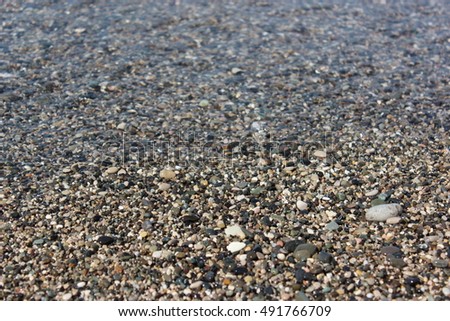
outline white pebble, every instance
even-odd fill
[[[402,206],[399,204],[381,204],[383,205],[379,205],[372,207],[366,211],[366,215],[365,216],[368,221],[385,221],[389,218],[396,217],[402,212]]]
[[[279,253],[278,252],[277,257],[280,261],[284,261],[286,257],[285,258],[285,254],[281,253]]]
[[[444,287],[442,290],[443,294],[446,296],[450,296],[450,288]]]
[[[245,248],[246,244],[242,242],[232,242],[227,246],[227,250],[233,253],[238,252],[244,248]]]
[[[67,293],[63,295],[62,298],[63,301],[67,301],[71,299],[72,297],[72,293]]]
[[[243,239],[243,238],[247,237],[246,236],[241,227],[237,225],[232,225],[234,226],[230,226],[225,229],[225,234],[229,236],[237,236]]]
[[[192,289],[197,289],[201,287],[203,283],[203,281],[197,281],[193,283],[192,283],[189,288]]]
[[[299,210],[304,210],[308,209],[308,204],[305,202],[301,200],[297,200],[297,201],[296,205]]]

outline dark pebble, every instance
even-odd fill
[[[212,271],[208,271],[208,272],[204,274],[203,279],[203,281],[208,282],[213,282],[215,280],[215,276],[216,274]]]
[[[290,253],[294,252],[298,245],[305,243],[301,240],[289,240],[291,241],[287,241],[284,246],[285,250],[289,252]]]
[[[248,271],[246,267],[245,267],[239,266],[241,267],[237,267],[233,269],[233,273],[236,275],[243,275],[248,273]]]
[[[98,239],[98,243],[100,243],[102,245],[109,245],[113,243],[114,243],[115,239],[113,237],[107,236],[100,236]]]
[[[321,251],[318,255],[318,260],[323,263],[331,263],[332,259],[332,255],[327,252]]]
[[[421,283],[420,279],[418,277],[414,276],[410,276],[405,279],[405,285],[411,286],[413,287]]]
[[[200,219],[200,217],[196,215],[186,215],[181,218],[184,223],[187,224],[191,224],[199,221]]]

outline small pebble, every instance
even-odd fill
[[[244,239],[246,236],[244,232],[241,227],[237,225],[233,225],[226,228],[224,232],[225,232],[226,235],[231,236],[237,236],[241,238],[242,239]]]
[[[161,170],[160,175],[161,178],[165,179],[170,180],[174,178],[175,178],[176,175],[174,171],[169,169],[163,169],[165,170]]]
[[[325,228],[330,231],[337,230],[339,228],[339,224],[335,221],[334,220],[332,221],[327,224],[326,224]]]
[[[299,210],[307,210],[308,208],[308,204],[305,202],[301,200],[297,200],[296,205]]]
[[[238,252],[244,248],[245,248],[246,244],[242,242],[232,242],[227,246],[227,250],[233,253]]]
[[[200,288],[203,284],[203,281],[197,281],[193,283],[192,283],[189,288],[193,290]]]
[[[107,174],[114,174],[118,172],[119,170],[119,168],[117,167],[110,167],[104,172]]]

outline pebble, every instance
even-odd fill
[[[323,263],[331,263],[333,258],[331,254],[323,251],[320,251],[318,254],[318,260]]]
[[[33,245],[41,245],[45,243],[45,240],[42,238],[38,239],[37,239],[33,241]]]
[[[432,263],[434,267],[441,268],[447,268],[448,264],[448,261],[447,260],[439,259],[434,259]]]
[[[123,123],[118,124],[116,128],[120,130],[124,130],[126,127],[126,123],[122,122]]]
[[[318,151],[315,151],[313,155],[316,157],[321,158],[326,158],[327,154],[326,152],[321,150],[316,150]]]
[[[397,224],[401,221],[401,217],[397,216],[393,216],[395,217],[389,217],[386,221],[387,224]]]
[[[366,219],[370,221],[378,221],[382,222],[387,220],[389,218],[398,216],[402,211],[402,206],[399,204],[382,204],[384,205],[379,205],[372,207],[366,211]]]
[[[277,256],[278,259],[282,261],[284,261],[286,258],[285,254],[281,253],[278,253]]]
[[[200,288],[203,284],[203,281],[197,281],[193,283],[188,287],[193,290]]]
[[[304,244],[304,241],[300,240],[290,240],[286,242],[285,243],[284,247],[287,252],[290,253],[294,252],[298,245],[299,246],[300,244]]]
[[[297,200],[296,205],[299,210],[307,210],[308,208],[308,204],[305,202],[301,200]]]
[[[420,277],[419,279],[417,276],[410,276],[405,279],[405,285],[413,286],[413,287],[421,283]]]
[[[64,301],[68,301],[72,299],[72,293],[66,293],[62,296],[62,300]]]
[[[102,235],[104,236],[100,236],[97,241],[102,245],[109,245],[113,243],[114,243],[115,239],[113,237]]]
[[[298,291],[300,292],[296,292],[295,296],[295,300],[298,301],[309,301],[309,299],[303,291]]]
[[[229,236],[237,236],[243,239],[247,236],[246,235],[242,229],[239,225],[232,225],[234,226],[230,226],[225,229],[225,234]]]
[[[225,224],[222,220],[218,220],[216,223],[216,226],[221,229],[225,228],[226,225]]]
[[[303,261],[310,257],[317,251],[317,247],[315,245],[308,243],[304,244],[301,244],[297,246],[293,254],[296,259],[300,261]]]
[[[119,170],[119,168],[117,167],[110,167],[104,172],[107,174],[114,174],[118,172]]]
[[[380,247],[380,252],[384,254],[393,254],[401,252],[401,249],[397,247],[393,246],[385,246],[381,248]]]
[[[379,189],[374,189],[372,190],[371,190],[365,193],[365,196],[371,197],[377,195],[379,191],[377,190]]]
[[[233,253],[238,252],[244,248],[245,248],[246,244],[242,242],[232,242],[227,246],[227,250]]]
[[[167,180],[171,180],[175,178],[176,174],[173,170],[168,169],[164,169],[160,171],[160,177]]]
[[[158,190],[165,191],[166,191],[170,189],[170,184],[166,183],[160,183],[158,187],[160,189]]]
[[[337,230],[339,228],[339,224],[335,221],[334,220],[332,221],[327,224],[326,224],[325,228],[330,231]]]
[[[392,266],[399,268],[402,268],[406,266],[407,265],[404,261],[403,259],[395,257],[391,255],[387,257],[388,258]]]
[[[446,296],[450,296],[450,288],[446,287],[445,286],[442,290],[442,293]]]
[[[202,107],[207,107],[209,105],[209,101],[204,99],[203,101],[202,99],[199,103],[199,106]]]

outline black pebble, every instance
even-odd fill
[[[241,267],[236,267],[233,271],[234,274],[239,275],[243,275],[248,273],[248,271],[246,267],[245,267],[239,266]]]
[[[212,271],[208,271],[208,272],[204,274],[203,279],[206,282],[213,282],[215,279],[215,273]]]
[[[115,239],[109,236],[100,236],[98,239],[98,243],[100,243],[102,245],[108,245],[112,244],[115,240]]]
[[[412,277],[407,277],[405,280],[405,285],[414,286],[415,286],[421,283],[420,279],[419,278],[415,276],[410,276]]]

